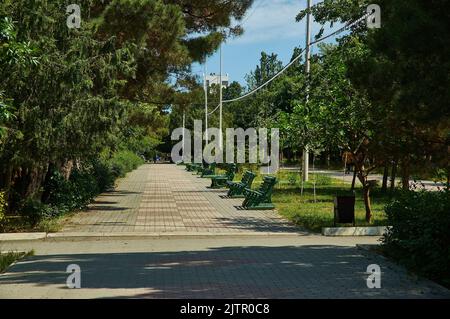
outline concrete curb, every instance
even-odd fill
[[[47,233],[43,232],[39,232],[41,233],[0,233],[0,242],[5,241],[13,241],[32,240],[37,240],[44,239],[47,237]]]
[[[72,233],[69,232],[65,233],[51,233],[47,234],[47,240],[93,239],[97,238],[102,239],[135,238],[133,239],[158,239],[165,238],[169,239],[178,238],[204,238],[243,237],[295,237],[302,236],[305,234],[299,233],[285,233],[263,232],[259,233],[249,232],[237,232],[223,233],[201,232],[193,233],[195,232],[169,232],[151,233],[133,232],[111,233],[98,233],[94,232],[90,233],[85,232],[79,233]]]
[[[338,227],[322,228],[322,235],[327,236],[381,236],[389,230],[389,226],[380,226],[376,227]]]
[[[156,233],[138,232],[105,233],[92,232],[63,232],[59,233],[8,233],[0,234],[0,242],[21,241],[46,240],[52,240],[97,239],[156,239],[193,238],[204,238],[245,237],[294,237],[305,236],[307,233],[297,232],[288,233],[266,232],[236,232],[224,233],[202,232],[160,232]]]

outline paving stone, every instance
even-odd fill
[[[249,211],[237,209],[242,203],[242,199],[224,199],[219,196],[225,194],[225,190],[213,190],[206,187],[210,185],[210,179],[203,179],[189,172],[185,171],[183,167],[167,164],[150,164],[142,166],[119,181],[116,191],[100,195],[87,211],[76,214],[63,228],[63,232],[69,233],[74,232],[78,233],[89,232],[101,233],[134,231],[139,232],[179,232],[242,233],[277,232],[288,233],[297,233],[302,232],[287,221],[280,217],[276,211]]]

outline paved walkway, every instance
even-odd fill
[[[226,298],[338,298],[342,299],[357,298],[450,298],[450,291],[424,280],[419,280],[410,276],[403,270],[377,255],[368,255],[363,251],[354,247],[355,242],[375,243],[373,238],[330,238],[319,236],[292,236],[261,238],[257,236],[217,238],[211,235],[210,238],[123,240],[60,241],[8,244],[2,249],[35,249],[36,255],[14,265],[7,273],[0,275],[0,298]],[[66,282],[68,275],[65,271],[69,264],[78,264],[81,269],[81,289],[67,289]],[[368,289],[367,284],[367,266],[377,263],[381,268],[381,289]]]
[[[300,231],[273,211],[244,211],[237,208],[243,201],[220,198],[225,192],[207,189],[208,180],[198,178],[174,165],[145,165],[121,180],[116,191],[100,195],[87,212],[77,213],[55,237],[42,240],[0,243],[1,251],[35,251],[35,255],[18,262],[0,276],[0,298],[260,298],[450,298],[450,291],[428,281],[411,277],[401,268],[381,257],[356,248],[356,244],[377,244],[377,237],[325,237]],[[68,289],[66,267],[75,263],[81,267],[81,289]],[[368,289],[367,284],[367,266],[377,263],[381,268],[381,289]],[[140,238],[140,234],[157,236]],[[135,235],[128,239],[127,233]],[[158,234],[167,234],[163,239]],[[70,236],[76,234],[82,237]]]
[[[120,181],[118,187],[115,191],[103,194],[97,198],[87,211],[76,214],[63,229],[63,233],[73,233],[124,234],[128,233],[157,234],[228,234],[301,233],[298,229],[278,215],[276,211],[250,211],[239,209],[243,199],[233,199],[223,198],[227,190],[213,190],[206,187],[210,185],[210,179],[203,179],[184,170],[184,166],[165,164],[143,165]]]

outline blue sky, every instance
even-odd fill
[[[264,51],[269,54],[276,53],[283,64],[287,64],[290,60],[294,47],[298,46],[305,47],[306,21],[296,22],[295,20],[296,14],[306,7],[306,0],[255,0],[252,6],[248,11],[246,16],[241,24],[244,29],[244,35],[234,39],[230,39],[222,46],[223,62],[223,74],[228,73],[231,81],[238,81],[245,86],[245,74],[255,69],[260,57],[260,53]],[[207,73],[215,73],[219,74],[219,54],[218,52],[207,60]],[[193,72],[201,77],[204,69],[203,65],[194,64],[192,68]],[[313,23],[313,37],[320,29],[320,25]],[[312,0],[313,5],[321,0]],[[317,48],[313,48],[313,53],[316,52]],[[326,33],[331,32],[328,29]]]

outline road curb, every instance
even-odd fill
[[[372,226],[370,227],[332,227],[322,228],[322,235],[325,236],[378,236],[382,236],[391,228],[388,226]]]
[[[295,237],[304,236],[304,233],[274,233],[266,232],[256,233],[244,232],[216,233],[200,232],[196,233],[190,232],[178,232],[170,233],[172,232],[152,233],[129,233],[125,232],[121,233],[94,233],[96,232],[88,233],[71,233],[49,233],[46,238],[46,240],[62,240],[85,239],[162,239],[169,239],[192,238],[218,238],[231,237],[235,238],[240,237]]]
[[[14,241],[33,240],[39,240],[44,239],[47,237],[47,233],[43,232],[38,232],[40,233],[0,233],[0,242],[7,241]]]
[[[250,232],[237,232],[223,233],[201,232],[171,232],[151,233],[133,232],[111,233],[85,232],[64,232],[62,233],[8,233],[0,234],[0,242],[26,241],[43,240],[49,241],[52,240],[75,240],[116,239],[169,239],[192,238],[220,238],[231,237],[236,238],[241,237],[245,238],[252,237],[256,238],[265,237],[302,237],[306,235],[305,233],[295,233],[259,232],[260,233]]]

